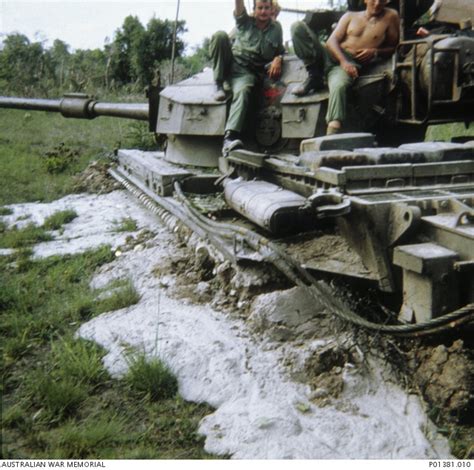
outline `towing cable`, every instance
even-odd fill
[[[343,320],[369,330],[397,336],[416,337],[440,333],[457,327],[463,324],[474,320],[474,303],[468,304],[454,311],[422,323],[389,325],[372,322],[355,313],[336,293],[332,287],[325,282],[318,280],[296,260],[286,254],[280,246],[254,231],[243,227],[228,223],[212,220],[205,216],[191,203],[182,190],[179,182],[173,183],[177,198],[183,205],[174,204],[172,199],[159,196],[133,177],[123,175],[116,170],[110,169],[109,174],[121,184],[147,207],[160,217],[171,230],[175,231],[176,220],[185,225],[201,239],[210,243],[221,255],[225,259],[237,264],[235,254],[228,248],[229,244],[235,247],[236,243],[241,245],[245,244],[260,255],[267,262],[271,264],[297,286],[304,288],[310,295],[328,310]],[[175,222],[170,226],[170,213]]]

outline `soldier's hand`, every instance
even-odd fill
[[[282,70],[282,58],[281,56],[277,56],[272,61],[268,70],[268,75],[271,79],[275,80],[279,78],[280,78]]]
[[[369,48],[365,49],[362,49],[358,50],[355,56],[355,59],[363,64],[365,64],[377,57],[377,49],[373,48]]]
[[[352,63],[348,61],[345,61],[340,64],[343,69],[350,77],[354,79],[358,77],[359,75],[357,67]]]

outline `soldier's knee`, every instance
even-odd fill
[[[345,73],[340,73],[336,76],[329,76],[328,81],[328,87],[330,92],[339,93],[345,92],[353,83],[353,79]]]
[[[229,39],[229,35],[224,31],[217,31],[212,35],[212,39],[216,41],[222,41],[228,39]]]
[[[331,95],[338,95],[345,94],[349,88],[349,84],[343,83],[339,83],[335,84],[328,84],[329,92],[330,90]]]
[[[211,41],[216,42],[218,42],[229,41],[229,37],[227,33],[224,31],[218,31],[212,36]]]
[[[291,25],[291,34],[292,38],[296,36],[296,37],[305,36],[307,32],[307,28],[306,24],[302,21],[297,21]]]

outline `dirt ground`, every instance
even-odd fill
[[[299,338],[324,338],[335,333],[346,337],[345,341],[328,345],[308,356],[301,371],[292,373],[293,377],[310,385],[313,392],[312,401],[319,406],[330,406],[342,393],[344,386],[343,374],[346,367],[363,367],[364,357],[368,353],[380,357],[389,364],[406,388],[417,392],[427,404],[431,411],[430,415],[439,427],[446,427],[450,434],[465,442],[460,458],[474,458],[474,432],[472,428],[472,416],[474,409],[474,361],[472,348],[456,335],[440,335],[427,339],[407,340],[384,337],[373,338],[367,332],[354,329],[331,318],[323,310],[311,318],[293,320],[287,317],[278,317],[273,307],[276,296],[281,309],[285,309],[285,302],[291,302],[291,308],[298,310],[295,300],[299,298],[277,273],[262,272],[254,276],[266,282],[253,290],[238,284],[236,280],[239,276],[229,267],[219,270],[208,260],[204,262],[190,252],[185,245],[181,245],[172,258],[155,272],[163,279],[168,275],[177,275],[177,282],[170,286],[171,295],[197,303],[206,304],[210,303],[234,316],[236,311],[249,322],[255,332],[270,334],[273,339],[279,341],[295,340]],[[326,236],[321,243],[327,247],[334,243],[334,238]],[[348,261],[353,265],[357,265],[351,253]],[[337,248],[338,257],[343,258],[343,250]],[[459,332],[461,337],[467,337],[469,332]],[[287,366],[293,366],[292,361],[288,360]],[[195,263],[189,263],[190,255]],[[289,293],[285,299],[285,288]]]
[[[474,458],[474,436],[472,419],[474,408],[474,367],[472,343],[472,326],[466,326],[460,331],[423,339],[399,339],[371,334],[346,324],[328,315],[320,305],[315,308],[312,318],[301,318],[297,315],[305,309],[294,305],[295,299],[304,298],[294,294],[292,286],[278,273],[257,267],[248,271],[237,270],[226,263],[217,264],[203,251],[191,251],[181,242],[170,258],[161,263],[154,273],[171,296],[226,311],[229,315],[245,319],[255,334],[266,334],[276,341],[297,341],[302,338],[315,340],[337,334],[342,340],[319,349],[307,356],[298,371],[290,356],[286,361],[294,378],[308,384],[312,391],[312,402],[321,407],[332,405],[344,389],[344,374],[347,369],[366,367],[367,354],[385,361],[407,390],[415,391],[426,403],[432,420],[453,443],[455,456],[462,458]],[[289,245],[289,252],[309,260],[308,253],[328,267],[328,271],[337,271],[339,262],[354,271],[363,274],[366,270],[354,254],[341,245],[339,238],[324,233],[317,242],[309,240]],[[115,189],[103,168],[99,173],[94,165],[81,180],[90,190],[104,192]],[[145,242],[147,234],[143,233],[143,240],[131,239],[120,249],[128,251]],[[328,252],[333,253],[331,266],[325,259]],[[285,308],[297,313],[292,316],[285,315]],[[275,310],[275,298],[280,308]]]

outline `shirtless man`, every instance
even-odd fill
[[[316,33],[309,28],[304,22],[298,22],[292,25],[292,36],[295,53],[305,64],[309,76],[304,83],[292,92],[296,95],[301,97],[324,88],[324,75],[326,75],[330,94],[326,119],[328,125],[327,134],[339,133],[346,116],[346,101],[347,89],[359,75],[360,69],[379,57],[386,58],[393,54],[399,40],[399,17],[397,11],[385,7],[390,0],[365,0],[366,10],[358,12],[348,12],[343,15],[325,45],[322,45]]]

